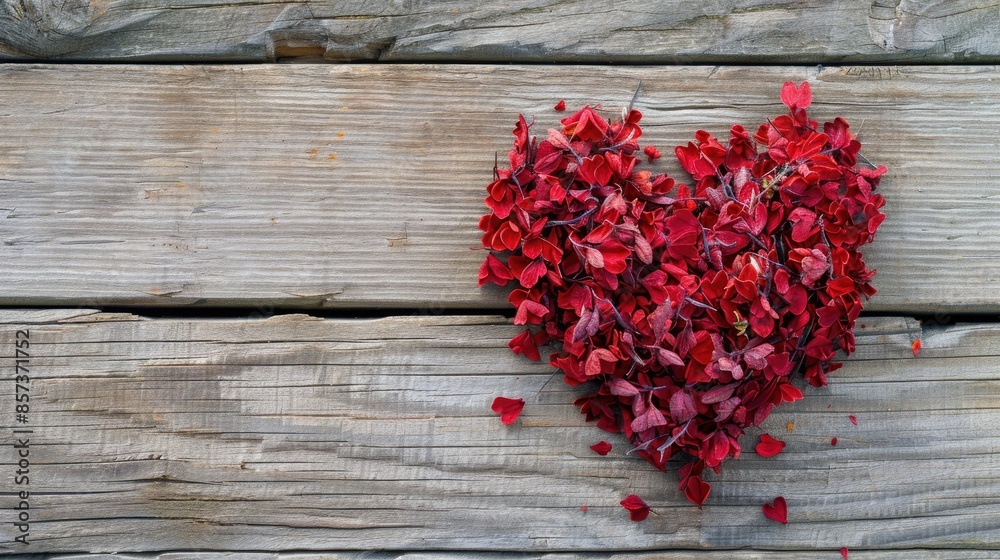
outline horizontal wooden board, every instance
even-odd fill
[[[275,306],[306,308],[360,307],[505,309],[505,290],[477,288],[477,270],[482,259],[477,224],[496,155],[510,149],[510,130],[519,110],[536,117],[540,134],[559,121],[552,104],[565,97],[570,106],[601,102],[612,112],[627,103],[641,80],[637,106],[645,112],[646,139],[668,152],[701,128],[726,136],[733,121],[753,126],[782,111],[777,94],[784,80],[812,80],[815,93],[814,115],[822,120],[844,115],[859,129],[867,157],[892,169],[883,182],[888,217],[869,253],[880,292],[870,303],[871,310],[904,313],[999,312],[1000,198],[994,154],[1000,146],[1000,115],[994,99],[1000,73],[995,67],[869,67],[815,68],[463,66],[56,66],[0,65],[0,235],[4,272],[0,305],[256,305],[264,315]],[[684,176],[672,157],[664,157],[650,168]]]
[[[278,315],[265,320],[152,319],[79,310],[13,311],[0,311],[0,347],[11,357],[17,330],[30,329],[30,409],[28,421],[12,427],[30,430],[31,549],[12,548],[13,524],[0,523],[0,546],[7,552],[214,550],[218,551],[341,550],[651,551],[672,549],[887,550],[921,548],[1000,549],[1000,438],[991,427],[1000,422],[998,359],[1000,324],[923,327],[912,319],[872,318],[860,329],[858,353],[822,390],[808,389],[806,399],[777,409],[762,428],[789,443],[781,455],[764,460],[749,452],[713,477],[713,496],[701,512],[678,495],[674,470],[663,474],[627,453],[627,442],[585,423],[571,401],[587,389],[566,387],[550,368],[511,354],[505,343],[518,329],[496,317],[418,317],[359,320],[324,320],[302,315]],[[503,426],[488,407],[496,395],[525,398],[528,406],[515,426]],[[643,523],[631,523],[618,502],[631,492],[642,496],[656,513]],[[789,502],[788,526],[765,520],[759,506],[779,494]],[[5,469],[3,493],[12,492],[15,448],[5,444],[0,454]],[[14,382],[1,385],[0,407],[13,413]],[[597,456],[587,447],[603,437],[615,446],[608,457]],[[910,353],[911,340],[921,337],[924,349],[918,359]]]
[[[375,552],[279,553],[199,552],[176,552],[151,555],[113,554],[77,554],[41,557],[45,560],[715,560],[722,555],[729,560],[801,560],[807,552],[810,560],[842,560],[839,550],[826,550],[808,549],[801,551],[744,550],[708,551],[691,551],[631,552],[624,553],[604,552],[578,553],[571,552],[553,553],[517,553],[465,551],[461,552]],[[987,560],[995,560],[996,551],[914,549],[891,551],[885,550],[871,551],[849,550],[849,560]]]
[[[275,1],[269,0],[152,2],[137,0],[75,0],[57,3],[41,0],[0,3],[0,56],[10,59],[124,60],[129,61],[269,61],[300,57],[338,61],[429,61],[697,63],[938,62],[996,61],[1000,52],[1000,8],[991,0],[807,0],[732,0],[697,2],[639,0],[619,10],[597,0],[516,0],[504,3],[474,2],[468,0],[371,2],[348,0]]]

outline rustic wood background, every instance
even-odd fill
[[[1000,178],[995,170],[1000,141],[1000,2],[989,0],[741,0],[610,3],[587,0],[438,1],[184,2],[9,0],[0,3],[0,293],[1,419],[0,554],[66,560],[516,560],[841,558],[907,560],[1000,558]],[[763,427],[790,444],[771,460],[748,453],[713,477],[713,497],[701,512],[677,494],[676,479],[625,453],[628,443],[586,424],[571,401],[584,390],[566,387],[552,369],[511,354],[505,343],[513,334],[503,290],[476,288],[478,219],[495,152],[504,152],[518,111],[554,124],[553,103],[626,105],[639,81],[646,136],[666,153],[700,127],[721,134],[731,122],[755,123],[780,111],[776,95],[784,80],[812,82],[817,119],[844,115],[861,131],[867,157],[892,169],[882,183],[889,217],[869,253],[879,292],[860,321],[858,353],[821,389],[777,410]],[[15,495],[14,342],[19,329],[31,330],[31,545],[14,543]],[[488,405],[500,395],[523,396],[529,405],[516,426],[502,427]],[[617,503],[630,492],[645,497],[655,514],[632,524]],[[780,493],[790,502],[787,527],[765,520],[759,506]],[[603,438],[615,444],[609,457],[595,456],[587,446]],[[680,168],[667,157],[655,165],[679,176]],[[925,349],[914,359],[909,344],[919,337]]]

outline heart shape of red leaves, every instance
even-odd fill
[[[838,349],[850,354],[856,347],[852,329],[866,299],[875,293],[859,247],[871,241],[883,219],[884,197],[874,192],[886,167],[873,168],[859,154],[861,146],[840,116],[820,127],[805,112],[811,101],[810,84],[785,83],[780,98],[790,111],[761,125],[752,136],[742,125],[733,126],[725,146],[705,131],[696,132],[696,142],[675,149],[680,163],[695,181],[691,188],[670,178],[639,169],[640,111],[627,109],[621,121],[609,122],[588,105],[567,118],[542,141],[529,136],[530,125],[520,115],[507,168],[496,168],[485,202],[491,211],[479,221],[488,255],[480,270],[479,284],[517,282],[508,299],[516,309],[514,323],[530,327],[510,341],[512,351],[539,360],[538,345],[554,340],[559,348],[549,357],[571,386],[596,381],[599,390],[575,401],[589,420],[608,432],[622,432],[635,446],[635,452],[663,471],[672,456],[682,453],[692,459],[680,468],[680,489],[692,502],[702,505],[712,488],[701,478],[705,467],[718,471],[724,459],[740,455],[739,438],[749,426],[759,426],[776,405],[803,398],[790,379],[800,371],[812,386],[825,386],[827,374],[842,366],[833,360]],[[645,148],[650,161],[660,153],[653,147]]]

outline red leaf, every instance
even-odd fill
[[[817,281],[827,272],[829,266],[827,256],[817,249],[813,249],[810,254],[802,258],[801,263],[802,275],[801,280],[803,285],[807,288],[812,289]]]
[[[921,339],[915,339],[911,345],[913,356],[917,357],[921,351],[922,345]]]
[[[525,402],[522,398],[512,399],[504,397],[496,397],[493,402],[491,408],[494,412],[500,414],[500,419],[503,424],[509,425],[515,422],[521,413],[524,407]]]
[[[631,494],[619,503],[629,512],[630,520],[638,522],[646,519],[650,512],[649,506],[640,498],[633,494]]]
[[[576,140],[589,141],[598,141],[603,139],[609,128],[607,121],[599,116],[590,106],[586,106],[574,114],[561,120],[563,127],[562,133]]]
[[[849,419],[853,425],[858,425],[858,422],[856,416],[850,414]]]
[[[771,344],[763,343],[748,350],[744,351],[743,357],[745,362],[751,367],[757,369],[764,369],[767,365],[766,358],[773,353],[775,349]]]
[[[786,82],[783,86],[780,95],[781,102],[792,110],[799,108],[807,108],[811,103],[811,89],[808,81],[803,81],[798,88],[793,82]]]
[[[664,367],[671,366],[684,366],[685,364],[679,355],[673,351],[657,347],[656,350],[659,363]]]
[[[606,456],[610,452],[612,448],[611,444],[603,440],[595,444],[590,446],[593,451],[602,456]]]
[[[516,354],[522,354],[528,358],[537,361],[541,359],[536,340],[531,331],[527,329],[516,336],[508,343],[508,347]]]
[[[661,152],[655,147],[651,145],[647,145],[642,152],[647,156],[648,161],[651,163],[655,160],[661,157]]]
[[[572,342],[578,342],[595,335],[598,332],[600,324],[600,315],[597,308],[593,308],[585,307],[581,312],[579,320],[573,329],[573,333]]]
[[[595,376],[604,373],[610,373],[610,367],[606,372],[603,363],[609,363],[614,364],[618,360],[608,349],[602,348],[593,348],[588,356],[585,365],[585,373],[589,376]]]
[[[650,264],[653,260],[653,251],[651,246],[647,240],[640,234],[636,234],[634,241],[634,248],[636,255],[639,259],[639,260],[645,264]]]
[[[632,422],[631,427],[634,432],[643,432],[649,429],[661,426],[667,425],[668,422],[659,408],[655,406],[651,406],[645,410],[644,414],[636,416]]]
[[[554,111],[561,112],[566,110],[566,104],[564,100],[560,100],[554,107]]]
[[[682,390],[673,394],[669,403],[670,413],[674,420],[680,423],[689,421],[697,415],[697,411],[694,399],[691,394],[686,391]]]
[[[500,286],[505,286],[510,279],[511,281],[514,277],[509,268],[491,253],[487,255],[479,270],[479,285],[481,286],[487,283],[491,282]]]
[[[613,274],[620,274],[626,270],[627,266],[626,259],[631,255],[631,251],[619,242],[611,240],[603,243],[598,247],[603,257],[604,264],[603,268]]]
[[[760,435],[760,442],[756,445],[755,450],[758,455],[762,457],[772,457],[780,453],[786,445],[785,441],[778,440],[765,433]]]
[[[782,524],[787,524],[787,505],[785,499],[779,496],[775,498],[773,504],[769,503],[763,504],[762,509],[764,514],[767,518]]]
[[[707,500],[711,491],[711,485],[703,481],[700,476],[691,476],[687,481],[684,491],[686,498],[691,502],[701,507]]]
[[[617,396],[633,397],[639,394],[639,390],[630,382],[621,378],[611,378],[606,383],[611,394]]]
[[[779,389],[781,393],[782,402],[792,402],[805,398],[801,390],[794,386],[786,383],[779,386]]]
[[[541,320],[548,312],[548,308],[540,303],[525,299],[519,305],[513,321],[515,325],[535,324],[539,324]]]
[[[519,278],[520,283],[523,287],[528,288],[534,287],[538,280],[546,274],[547,268],[542,260],[533,260],[528,266],[523,269]]]

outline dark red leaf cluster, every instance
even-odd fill
[[[564,119],[541,140],[530,135],[531,126],[521,115],[515,127],[508,167],[497,167],[485,201],[490,210],[481,220],[482,242],[490,250],[480,270],[479,283],[515,284],[508,299],[516,310],[514,324],[529,326],[509,343],[513,351],[538,361],[540,345],[553,340],[558,348],[549,359],[571,385],[595,381],[598,391],[576,401],[587,418],[608,432],[623,432],[641,456],[663,471],[669,458],[682,452],[693,460],[680,468],[680,489],[696,505],[705,502],[712,487],[701,478],[706,466],[717,471],[726,458],[740,456],[739,438],[749,426],[759,426],[775,406],[804,396],[790,380],[799,371],[813,387],[826,384],[826,375],[842,365],[834,361],[836,350],[854,351],[853,327],[865,299],[875,293],[859,247],[871,241],[882,220],[884,200],[875,190],[886,168],[859,164],[861,145],[840,116],[821,126],[806,115],[811,99],[809,85],[786,83],[780,95],[789,112],[764,123],[753,133],[736,124],[725,143],[700,130],[690,144],[676,148],[676,156],[694,181],[691,187],[641,168],[641,155],[655,160],[660,151],[639,146],[641,112],[629,109],[610,123],[589,105]]]

